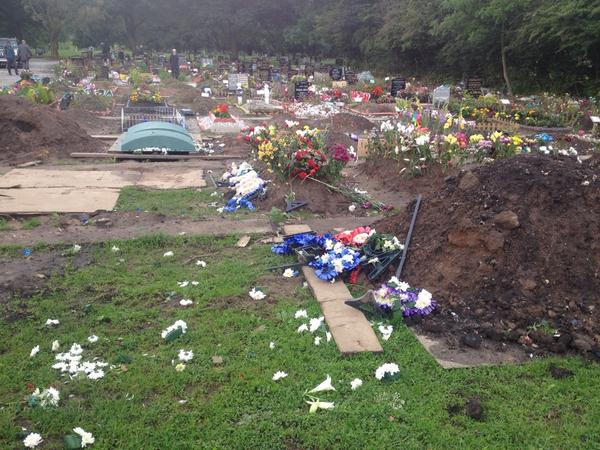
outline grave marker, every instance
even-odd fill
[[[450,99],[450,87],[442,85],[433,90],[433,95],[432,102],[434,106],[437,104],[448,104]]]
[[[343,75],[344,75],[343,71],[343,67],[333,67],[330,71],[330,76],[333,81],[339,81],[343,80]]]
[[[309,82],[305,80],[301,81],[295,82],[294,95],[295,100],[299,100],[300,101],[309,96]]]
[[[406,89],[406,80],[403,78],[395,78],[391,80],[391,92],[390,92],[392,97],[396,97],[400,91],[402,91]]]
[[[474,78],[469,78],[467,81],[466,88],[466,92],[475,97],[478,97],[482,95],[482,79],[479,77],[472,77]]]

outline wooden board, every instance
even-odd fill
[[[383,352],[380,342],[366,317],[360,311],[343,303],[353,297],[343,282],[337,281],[332,284],[319,279],[312,268],[304,266],[302,270],[312,292],[319,303],[327,324],[339,350],[344,356],[364,352]],[[303,225],[289,225],[284,227],[284,233],[292,234],[310,231],[310,227]]]
[[[75,152],[69,155],[73,158],[106,159],[125,160],[155,160],[160,161],[183,160],[190,160],[194,159],[205,160],[225,160],[242,159],[246,156],[238,155],[233,155],[229,156],[223,155],[214,155],[214,156],[194,154],[184,155],[165,155],[153,154],[145,155],[141,154],[115,153],[97,153]]]
[[[119,194],[119,189],[101,188],[24,188],[22,189],[0,189],[0,213],[13,214],[48,213],[54,212],[61,213],[90,213],[101,210],[114,210]]]

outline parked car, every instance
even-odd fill
[[[13,46],[15,53],[17,56],[17,65],[20,69],[20,63],[18,59],[18,42],[17,38],[0,38],[0,67],[5,68],[7,65],[7,60],[4,54],[4,48],[8,42]]]

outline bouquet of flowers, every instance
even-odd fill
[[[320,150],[309,148],[304,148],[306,149],[299,150],[294,153],[290,166],[292,176],[296,176],[302,180],[306,179],[308,177],[315,177],[317,173],[327,161],[325,155],[322,154]]]
[[[229,106],[226,104],[218,104],[212,111],[213,115],[217,118],[227,119],[232,117],[229,111]]]
[[[384,94],[384,89],[380,86],[376,86],[371,90],[371,94],[374,99],[378,98]]]
[[[147,103],[160,104],[163,100],[162,96],[158,91],[154,91],[148,87],[143,85],[133,89],[131,94],[129,98],[132,103]]]
[[[382,284],[380,288],[373,292],[374,301],[376,309],[372,312],[376,315],[387,317],[394,319],[402,317],[419,316],[425,316],[430,314],[436,308],[437,304],[433,298],[431,293],[423,289],[411,288],[408,283],[399,281],[396,277],[392,277],[387,283]]]

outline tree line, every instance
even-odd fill
[[[102,41],[122,44],[132,49],[142,45],[148,49],[165,50],[173,47],[192,52],[224,52],[234,56],[241,54],[300,55],[315,57],[343,57],[357,69],[367,68],[378,71],[418,77],[433,81],[455,81],[474,76],[482,77],[486,84],[512,92],[548,90],[578,94],[598,95],[600,88],[600,0],[303,0],[219,0],[3,0],[0,4],[0,35],[15,35],[40,44],[46,43],[55,57],[60,39],[71,39],[80,46],[98,45]]]

